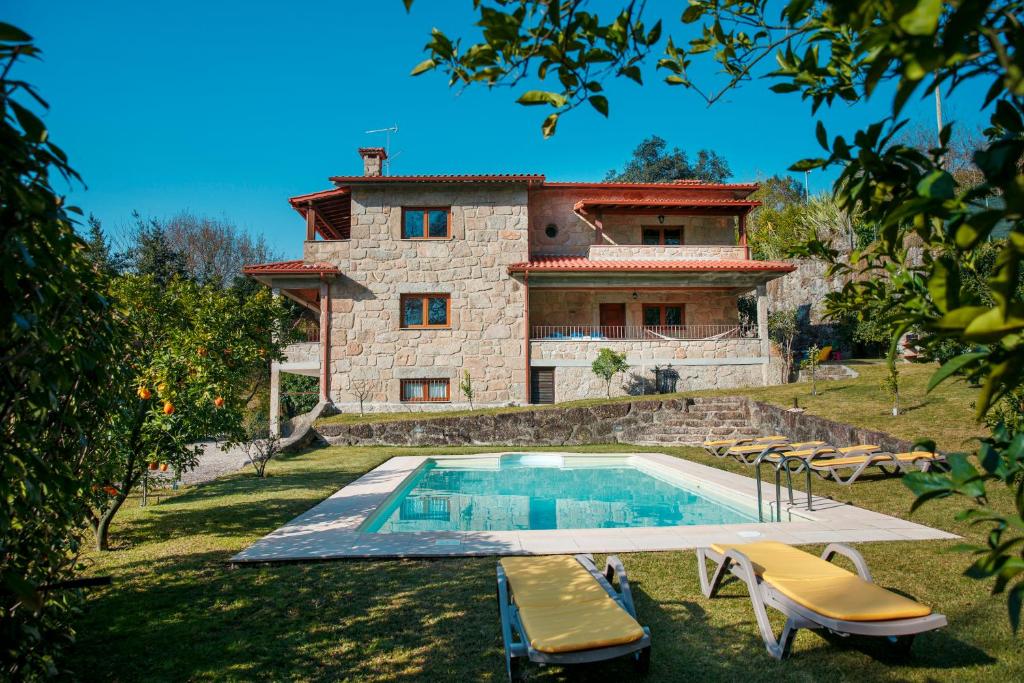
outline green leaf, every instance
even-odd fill
[[[943,170],[936,170],[925,176],[918,184],[916,188],[917,193],[923,197],[943,199],[950,199],[954,197],[955,193],[956,182],[952,175]]]
[[[908,12],[902,15],[898,20],[898,24],[907,34],[920,36],[933,34],[937,28],[942,6],[942,0],[918,0],[915,6]]]
[[[29,42],[32,40],[31,36],[15,26],[0,21],[0,42]]]
[[[433,59],[428,59],[421,62],[412,69],[409,76],[416,76],[435,68],[437,65]]]
[[[595,109],[604,116],[608,118],[609,107],[607,98],[602,95],[595,95],[588,98],[588,100]]]
[[[822,121],[819,120],[816,125],[816,138],[820,145],[827,151],[829,149],[826,129]]]
[[[926,392],[930,392],[949,377],[958,372],[965,367],[987,356],[987,352],[976,352],[972,353],[968,353],[957,356],[948,361],[937,371],[932,375],[927,386]]]
[[[563,96],[555,92],[536,90],[532,90],[524,93],[517,101],[520,104],[530,106],[547,104],[559,108],[565,106],[567,99]]]
[[[695,5],[690,5],[683,13],[681,17],[682,23],[690,24],[695,22],[703,16],[704,12],[703,6]]]
[[[559,114],[555,113],[547,117],[542,124],[542,132],[545,139],[555,135]]]

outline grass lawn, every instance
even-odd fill
[[[797,383],[781,386],[690,392],[661,395],[652,398],[675,398],[712,395],[743,395],[761,401],[789,407],[797,397],[800,406],[814,414],[855,425],[881,430],[912,441],[924,437],[934,439],[943,451],[969,449],[973,438],[986,434],[988,429],[974,421],[974,410],[971,406],[977,391],[961,380],[949,380],[931,393],[926,392],[928,380],[937,368],[935,364],[900,364],[901,415],[891,415],[892,401],[880,386],[887,372],[884,362],[879,360],[845,361],[844,362],[861,374],[858,378],[817,383],[818,396],[811,396],[811,383]],[[320,424],[347,424],[469,415],[504,413],[546,408],[540,406],[451,411],[383,413],[365,415],[343,414],[321,419]],[[599,398],[568,402],[546,407],[577,407],[635,400],[635,395],[610,399]]]
[[[225,559],[389,457],[413,453],[468,453],[495,449],[333,448],[312,450],[271,463],[266,481],[244,472],[209,482],[142,509],[131,501],[111,531],[115,551],[87,556],[91,574],[114,576],[112,587],[91,591],[77,625],[77,643],[64,663],[71,675],[83,680],[348,680],[375,681],[504,680],[504,669],[494,583],[494,559],[391,561],[343,561],[229,569]],[[924,601],[949,616],[950,628],[918,638],[910,661],[893,660],[881,643],[854,638],[838,640],[802,630],[789,660],[777,663],[764,651],[744,589],[734,581],[719,599],[707,600],[700,594],[693,552],[641,553],[621,555],[631,576],[641,622],[651,627],[654,641],[651,673],[646,680],[793,680],[921,681],[945,679],[999,681],[1024,680],[1024,647],[1008,628],[1004,598],[988,596],[989,586],[960,576],[968,557],[950,552],[951,542],[895,542],[860,544],[878,582]],[[886,513],[906,517],[912,497],[897,479],[864,479],[851,488],[815,482],[815,491]],[[621,662],[574,669],[530,667],[531,677],[542,680],[635,680],[629,663]],[[980,535],[952,519],[961,503],[941,500],[916,513],[912,519],[979,539]],[[694,448],[663,448],[666,453],[735,471],[745,471],[742,465],[717,460]],[[610,445],[558,450],[621,451],[629,447]],[[994,504],[1009,507],[1009,497],[1002,490],[993,492]]]

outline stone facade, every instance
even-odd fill
[[[469,407],[458,386],[464,371],[471,375],[476,407],[515,405],[529,401],[532,367],[556,367],[556,401],[602,395],[604,390],[589,368],[600,347],[625,350],[634,369],[615,388],[615,393],[646,393],[652,367],[672,363],[679,375],[679,387],[702,388],[763,384],[770,359],[766,339],[740,338],[737,297],[774,276],[771,269],[700,266],[638,268],[589,266],[590,272],[534,272],[520,265],[546,255],[571,255],[595,261],[745,261],[748,250],[737,244],[738,215],[750,207],[727,203],[747,196],[754,186],[687,183],[656,185],[574,184],[546,183],[541,176],[380,176],[383,150],[364,148],[365,176],[335,178],[336,189],[291,198],[292,206],[307,219],[303,261],[261,265],[251,274],[316,311],[323,335],[321,343],[294,344],[286,350],[286,360],[272,368],[272,413],[279,388],[279,372],[321,373],[321,399],[344,411],[434,410]],[[445,294],[450,302],[447,326],[402,328],[401,297],[414,294]],[[542,327],[602,324],[600,308],[603,303],[623,303],[624,320],[604,324],[631,329],[630,333],[596,333],[592,342],[546,340]],[[403,210],[447,209],[450,236],[442,239],[403,239]],[[686,329],[671,333],[676,339],[660,340],[644,331],[644,304],[684,305]],[[668,215],[617,211],[612,203],[607,215],[574,209],[578,202],[673,201],[684,209]],[[402,402],[402,380],[448,380],[450,401]],[[683,246],[643,246],[643,228],[680,228]],[[700,199],[709,203],[723,200],[736,215],[690,215],[711,204],[680,204],[679,200]],[[606,309],[606,317],[616,321],[618,309]]]
[[[394,410],[398,405],[412,409],[438,409],[438,404],[401,404],[400,379],[450,379],[452,401],[444,407],[461,407],[465,402],[456,388],[464,368],[473,378],[476,406],[502,405],[521,400],[524,395],[524,345],[525,287],[508,273],[508,265],[528,259],[526,187],[429,185],[422,187],[353,188],[351,240],[306,242],[305,260],[336,264],[344,275],[331,284],[331,398],[344,412],[359,408],[353,382],[370,382],[371,390],[363,405],[366,410]],[[400,329],[400,295],[409,293],[446,293],[451,296],[450,327],[445,329]],[[451,238],[446,240],[402,240],[402,207],[451,207]]]

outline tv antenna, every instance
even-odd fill
[[[399,133],[399,126],[397,123],[390,127],[369,130],[365,131],[366,134],[385,133],[385,157],[382,170],[384,175],[389,175],[390,171],[390,158],[391,160],[390,141],[391,135]],[[400,152],[395,154],[396,157]]]

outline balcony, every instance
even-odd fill
[[[707,341],[737,339],[757,339],[757,328],[735,325],[700,325],[626,326],[560,325],[539,325],[531,326],[530,341],[571,341],[575,342],[594,341],[651,341],[660,342],[683,341]]]

